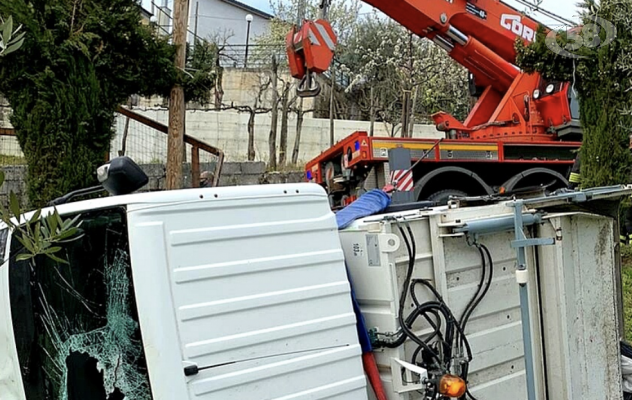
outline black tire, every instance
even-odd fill
[[[447,205],[450,196],[464,197],[468,194],[460,190],[452,189],[445,189],[447,190],[442,190],[434,193],[427,197],[427,200],[435,203],[438,205]]]

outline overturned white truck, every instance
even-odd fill
[[[386,398],[390,400],[444,399],[451,395],[466,399],[611,400],[623,398],[620,344],[622,327],[616,215],[620,199],[632,193],[627,187],[606,188],[582,193],[565,193],[537,199],[468,206],[454,203],[444,207],[390,209],[358,220],[340,233],[325,192],[315,184],[291,184],[190,190],[117,196],[60,205],[56,209],[65,217],[81,215],[81,236],[65,244],[61,255],[69,265],[41,256],[32,261],[16,261],[22,245],[5,226],[0,232],[0,254],[5,255],[0,274],[0,400],[203,399],[223,400],[360,399]],[[374,358],[380,375],[369,384],[362,363]],[[363,357],[359,336],[368,336],[373,357]],[[462,389],[458,379],[444,386],[449,375],[468,382]],[[354,313],[350,281],[357,301]]]

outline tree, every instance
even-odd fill
[[[376,14],[371,14],[360,21],[340,58],[345,68],[354,75],[354,79],[346,91],[350,100],[356,102],[362,113],[361,118],[373,121],[377,120],[389,123],[394,133],[402,122],[404,115],[408,115],[406,127],[399,127],[404,136],[411,136],[416,114],[424,122],[429,122],[431,114],[438,111],[446,111],[463,120],[470,109],[466,70],[451,59],[443,50],[426,40],[415,36],[395,22],[385,20]]]
[[[320,17],[320,13],[319,5],[321,0],[271,0],[270,4],[274,18],[271,22],[269,32],[255,39],[255,43],[261,45],[284,45],[286,36],[293,25],[296,24],[300,6],[303,1],[305,1],[305,20],[314,20]],[[338,37],[338,41],[341,45],[345,44],[352,33],[358,18],[361,5],[360,0],[334,0],[328,10],[327,19],[331,24]]]
[[[19,49],[22,45],[24,41],[25,32],[19,33],[22,27],[21,25],[16,28],[18,29],[13,30],[13,20],[12,16],[9,16],[6,21],[0,16],[0,57],[6,56]]]
[[[276,170],[277,166],[276,145],[278,121],[278,104],[279,100],[278,85],[279,78],[278,63],[276,57],[272,56],[272,63],[270,71],[270,79],[272,91],[272,100],[271,125],[268,142],[269,146],[269,161],[268,165],[271,170]]]
[[[134,0],[0,0],[0,15],[12,15],[15,21],[23,26],[26,34],[21,51],[12,53],[0,59],[0,92],[7,98],[13,109],[11,120],[28,165],[28,195],[32,206],[40,206],[52,199],[73,190],[95,184],[96,177],[94,172],[107,155],[112,137],[115,110],[132,94],[167,96],[175,81],[187,86],[193,74],[186,74],[173,66],[175,48],[165,40],[154,36],[151,28],[140,23],[140,5]],[[194,101],[195,95],[187,98]]]
[[[71,220],[62,219],[56,210],[43,217],[41,210],[37,210],[28,221],[22,220],[22,211],[16,194],[12,190],[9,194],[9,210],[0,204],[0,220],[14,232],[15,238],[22,244],[22,250],[15,255],[15,261],[32,260],[39,255],[44,255],[51,259],[63,263],[67,262],[56,255],[61,249],[60,244],[74,239],[79,231],[78,218]],[[19,50],[23,43],[24,34],[16,35],[21,26],[14,31],[12,17],[8,16],[6,22],[1,19],[0,30],[0,58]],[[4,172],[0,171],[0,187],[4,184],[5,178]],[[3,259],[0,264],[4,263]]]
[[[577,95],[580,105],[580,119],[583,131],[583,143],[580,151],[581,163],[582,188],[629,183],[632,158],[630,151],[630,136],[632,132],[632,31],[632,0],[602,0],[598,3],[593,0],[585,0],[581,6],[583,27],[565,31],[553,32],[547,36],[541,27],[534,43],[526,47],[517,41],[518,65],[528,72],[540,72],[545,78],[572,82],[572,89]]]

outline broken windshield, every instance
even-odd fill
[[[17,262],[13,256],[21,251],[18,240],[11,240],[10,285],[11,310],[19,360],[27,400],[117,400],[121,399],[150,400],[151,395],[136,308],[129,256],[128,236],[124,209],[119,208],[81,214],[83,237],[65,244],[59,255],[70,264],[58,263],[44,256],[36,257],[33,263],[27,261]]]

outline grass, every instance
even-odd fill
[[[0,154],[0,165],[22,165],[26,164],[26,161],[24,157],[6,155]]]

